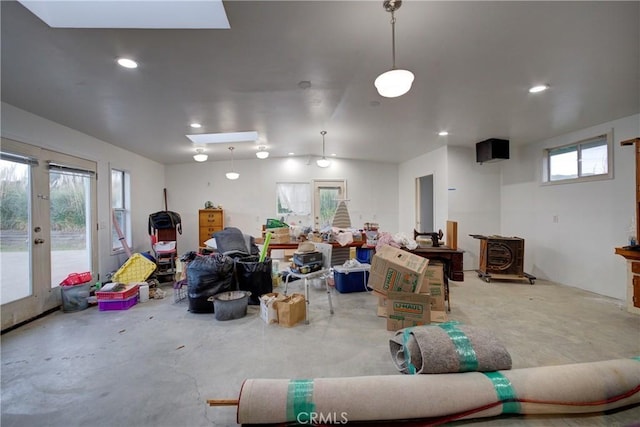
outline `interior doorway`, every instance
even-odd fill
[[[434,231],[434,201],[433,174],[428,175],[416,178],[416,224],[415,229],[419,232],[430,232]]]

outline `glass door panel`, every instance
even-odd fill
[[[1,304],[18,300],[32,295],[32,281],[30,264],[31,260],[30,215],[30,198],[31,180],[30,165],[8,160],[0,160],[0,300]]]
[[[88,223],[90,216],[90,188],[91,178],[87,175],[63,173],[52,170],[49,171],[50,188],[50,205],[51,243],[51,287],[56,287],[69,273],[82,272],[91,272],[91,228]]]

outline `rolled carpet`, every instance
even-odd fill
[[[238,402],[237,421],[241,424],[281,423],[288,422],[308,423],[313,420],[328,424],[358,421],[378,421],[428,419],[444,422],[462,419],[497,416],[501,414],[550,414],[599,412],[640,403],[640,358],[520,369],[484,373],[474,372],[434,375],[397,375],[297,380],[281,379],[247,379],[242,386]]]
[[[390,349],[393,362],[402,373],[411,374],[434,374],[476,371],[484,372],[511,369],[512,363],[510,354],[494,335],[488,330],[455,322],[448,322],[442,324],[411,327],[399,330],[390,341]]]

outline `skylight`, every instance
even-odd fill
[[[193,143],[200,144],[219,144],[237,142],[241,142],[256,141],[258,138],[258,133],[255,131],[249,131],[245,132],[216,133],[202,134],[194,134],[186,135]]]
[[[221,0],[175,1],[159,0],[137,1],[110,1],[98,0],[64,1],[18,0],[26,8],[52,28],[120,28],[161,29],[229,29],[230,26]]]

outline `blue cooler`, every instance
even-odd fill
[[[371,290],[367,287],[370,265],[368,264],[362,264],[361,266],[355,267],[334,266],[334,281],[336,290],[341,293],[362,292]]]

